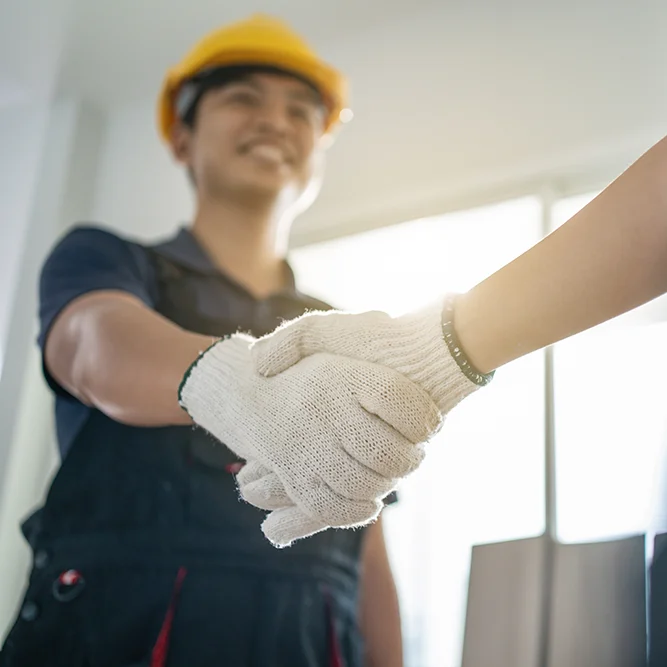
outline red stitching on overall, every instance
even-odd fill
[[[188,571],[185,568],[181,567],[178,572],[174,585],[171,601],[164,620],[157,640],[153,648],[151,658],[150,667],[165,667],[168,653],[170,637],[175,611],[182,584]]]
[[[330,662],[330,667],[345,667],[334,621],[333,605],[330,593],[327,590],[325,594],[325,599],[328,627],[329,648]]]
[[[179,596],[183,582],[187,574],[187,569],[180,567],[175,582],[169,607],[167,611],[157,640],[152,651],[150,667],[166,667],[166,663],[173,620]],[[343,659],[333,618],[331,596],[326,592],[326,607],[329,635],[330,667],[344,667]]]

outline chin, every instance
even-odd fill
[[[236,183],[234,187],[239,193],[243,193],[256,198],[267,199],[276,199],[280,198],[283,192],[290,188],[290,184],[283,179],[272,179],[262,178],[260,179],[245,179]]]
[[[280,196],[285,190],[294,190],[298,189],[291,174],[280,173],[279,171],[257,171],[253,170],[253,173],[243,174],[238,174],[236,179],[238,188],[245,191],[255,191],[258,195],[271,196]]]

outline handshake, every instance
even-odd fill
[[[361,526],[377,518],[385,498],[403,478],[419,467],[425,455],[424,444],[439,430],[447,413],[461,400],[491,379],[472,369],[459,348],[453,328],[453,298],[422,311],[396,318],[378,311],[355,315],[337,312],[309,313],[278,328],[275,332],[258,340],[241,333],[221,340],[202,353],[185,376],[179,392],[181,404],[194,421],[247,462],[236,478],[244,500],[270,513],[261,526],[266,537],[278,547],[328,528]]]

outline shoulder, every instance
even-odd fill
[[[101,227],[86,225],[78,225],[67,232],[58,240],[42,266],[39,283],[40,311],[44,330],[48,327],[58,313],[71,301],[90,292],[100,290],[118,290],[130,292],[151,307],[156,295],[155,271],[147,250],[140,244]]]
[[[137,259],[146,255],[145,248],[137,242],[128,239],[102,226],[80,224],[73,227],[57,241],[51,255],[62,253],[103,254],[125,256]]]
[[[144,246],[101,226],[85,225],[77,225],[65,233],[55,244],[42,266],[42,279],[65,275],[75,274],[81,276],[88,274],[108,274],[119,273],[134,277],[139,280],[150,280],[153,273],[149,251]]]

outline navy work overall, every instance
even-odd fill
[[[49,491],[45,505],[24,524],[23,531],[34,552],[33,569],[19,615],[0,656],[0,667],[163,667],[361,667],[363,656],[357,616],[359,556],[364,531],[326,531],[280,551],[270,545],[259,529],[264,513],[241,501],[230,468],[238,459],[201,429],[189,427],[137,428],[117,423],[94,409],[75,439]],[[140,248],[149,255],[157,286],[156,311],[186,329],[215,337],[241,330],[263,336],[282,320],[323,305],[294,291],[262,301],[245,313],[226,301],[219,317],[206,317],[197,306],[202,294],[214,295],[224,281],[228,291],[231,282],[222,276],[196,272],[172,259],[168,247]]]

